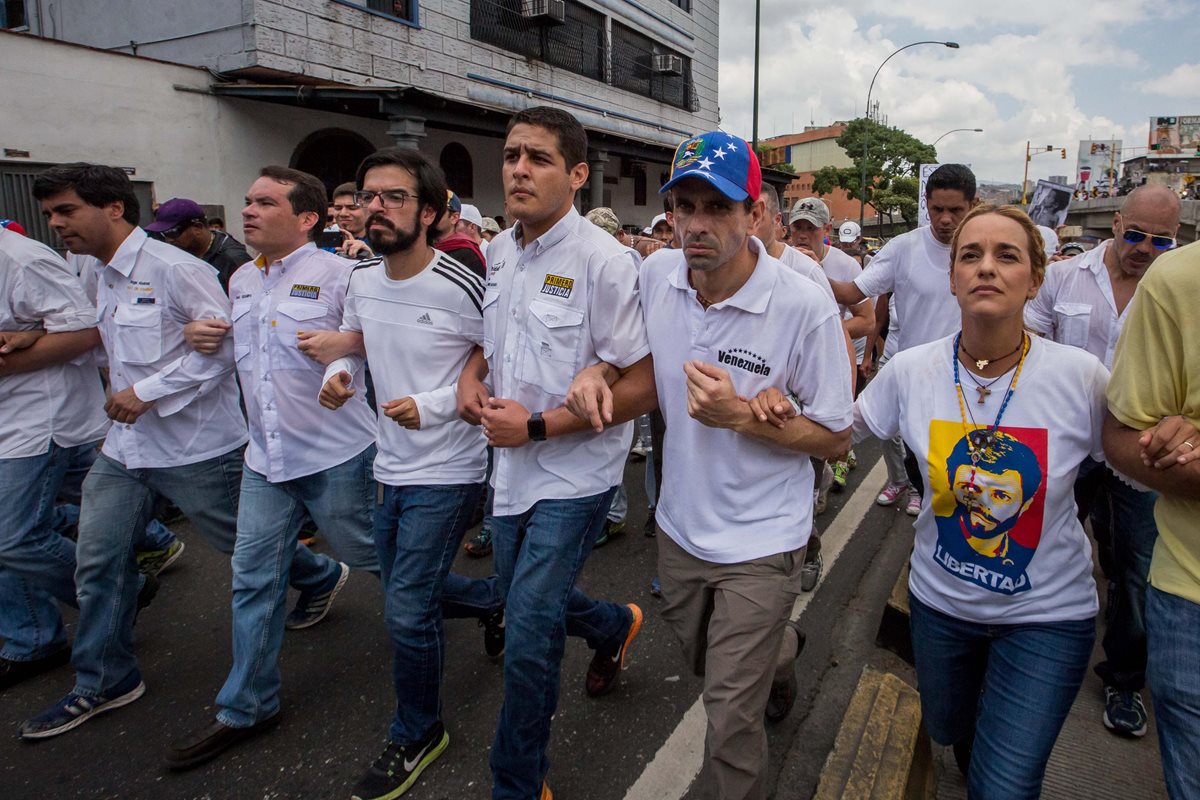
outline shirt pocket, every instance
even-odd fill
[[[1061,343],[1085,349],[1088,342],[1092,309],[1091,304],[1075,303],[1056,303],[1053,308],[1054,326],[1055,333],[1054,340]]]
[[[254,318],[250,315],[253,305],[251,301],[243,301],[232,305],[231,316],[233,328],[235,360],[239,362],[253,350],[254,335]]]
[[[116,307],[113,318],[116,328],[116,355],[120,361],[130,364],[152,364],[160,359],[162,352],[162,307],[157,305],[136,305],[123,303]]]
[[[582,309],[560,305],[540,300],[533,300],[529,305],[530,316],[526,329],[526,343],[522,373],[523,382],[538,386],[546,393],[553,396],[564,397],[578,369],[577,364],[583,325],[584,313]]]
[[[274,346],[275,357],[272,366],[278,369],[307,369],[323,373],[325,367],[298,349],[298,335],[299,331],[329,328],[318,323],[329,313],[326,306],[320,303],[311,303],[287,301],[279,303],[276,309],[274,329]]]

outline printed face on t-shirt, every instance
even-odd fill
[[[929,460],[933,510],[938,533],[933,560],[958,577],[998,593],[1011,595],[1031,589],[1027,568],[1040,545],[1045,489],[1047,437],[1045,429],[999,428],[988,448],[973,451],[961,423],[936,419],[931,423]]]

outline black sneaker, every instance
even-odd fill
[[[593,548],[599,548],[606,544],[611,538],[619,535],[625,531],[625,520],[614,521],[610,520],[606,520],[601,532],[594,541]]]
[[[414,785],[420,774],[444,752],[449,742],[449,737],[441,721],[437,721],[423,742],[405,746],[389,742],[381,754],[354,787],[352,795],[353,800],[392,800],[404,794]]]
[[[1139,691],[1124,691],[1112,686],[1104,686],[1105,710],[1103,716],[1103,723],[1107,729],[1118,735],[1129,737],[1143,737],[1148,730],[1148,716]]]
[[[656,509],[652,505],[649,509],[647,518],[643,526],[643,532],[646,537],[654,537],[657,535],[656,520]]]
[[[317,624],[327,615],[335,598],[344,585],[350,573],[348,565],[339,562],[338,571],[331,579],[331,583],[314,592],[302,592],[294,608],[285,618],[285,629],[292,630],[307,628]]]
[[[484,630],[484,646],[487,657],[494,662],[498,662],[505,652],[505,632],[504,609],[499,610],[479,619],[478,625]]]

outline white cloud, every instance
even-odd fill
[[[1186,64],[1178,66],[1168,74],[1140,83],[1141,88],[1148,92],[1165,96],[1189,99],[1195,98],[1200,99],[1200,64]]]
[[[1127,21],[1152,15],[1156,20],[1178,17],[1184,4],[1147,0],[1059,0],[1012,0],[964,5],[960,0],[849,0],[835,7],[798,7],[794,0],[764,0],[759,127],[760,138],[801,129],[813,119],[818,126],[862,115],[872,74],[888,54],[909,41],[953,39],[962,43],[958,51],[932,45],[910,48],[892,58],[880,71],[872,94],[890,123],[929,143],[953,128],[984,128],[984,134],[957,133],[940,142],[940,160],[969,162],[981,179],[1018,181],[1022,174],[1026,141],[1068,149],[1068,160],[1040,155],[1030,163],[1030,177],[1074,173],[1076,143],[1082,139],[1116,137],[1137,145],[1145,135],[1145,116],[1104,100],[1086,108],[1079,103],[1077,77],[1098,69],[1118,70],[1136,78],[1150,59],[1123,44]],[[723,128],[750,138],[753,77],[753,13],[746,14],[749,0],[728,0],[721,5],[721,111]],[[1177,97],[1200,97],[1200,65],[1189,65],[1153,82],[1154,92]]]

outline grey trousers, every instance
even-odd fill
[[[659,536],[659,571],[664,601],[662,614],[681,644],[690,670],[704,678],[703,701],[707,717],[704,770],[699,781],[704,797],[725,800],[760,800],[766,796],[765,777],[768,749],[763,715],[773,679],[781,662],[792,663],[783,655],[795,656],[795,637],[782,637],[800,586],[800,571],[804,561],[804,549],[734,564],[717,564],[693,557],[664,534]]]

